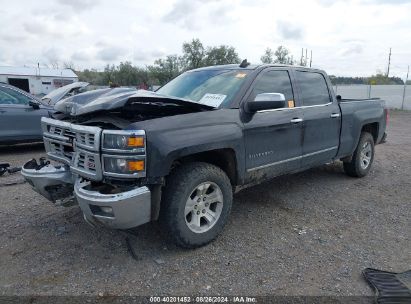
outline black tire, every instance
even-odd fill
[[[343,162],[344,171],[348,175],[354,177],[364,177],[369,173],[374,157],[375,148],[373,136],[367,132],[362,132],[357,146],[354,152],[350,162]],[[361,152],[366,144],[369,144],[371,149],[370,154],[370,159],[366,167],[361,157]]]
[[[200,247],[207,244],[216,238],[222,230],[226,223],[231,210],[232,202],[232,187],[229,179],[223,170],[213,165],[201,162],[194,162],[181,165],[178,167],[168,176],[162,198],[159,221],[162,228],[176,245],[186,248],[193,248]],[[200,233],[193,232],[186,222],[187,217],[185,214],[185,209],[187,200],[198,186],[207,182],[215,183],[221,191],[223,199],[222,206],[219,217],[211,228],[207,231]]]

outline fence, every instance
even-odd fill
[[[341,98],[373,98],[377,97],[382,99],[386,101],[387,107],[393,109],[398,109],[411,110],[411,85],[403,86],[405,85],[338,85],[334,87],[335,94],[343,96]]]

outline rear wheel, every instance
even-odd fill
[[[163,194],[160,212],[160,224],[174,242],[181,247],[190,248],[200,247],[212,241],[222,230],[227,220],[231,210],[232,200],[232,189],[229,178],[221,169],[213,165],[206,163],[196,162],[183,165],[175,169],[173,173],[169,176]]]
[[[374,157],[374,140],[372,135],[366,131],[361,134],[359,142],[350,162],[343,162],[344,170],[347,175],[355,177],[362,177],[368,174],[370,170]]]

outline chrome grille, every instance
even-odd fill
[[[50,158],[70,165],[72,171],[77,173],[82,176],[95,180],[102,180],[102,171],[99,151],[100,151],[101,128],[71,124],[71,123],[61,121],[48,118],[42,118],[43,137],[47,154]]]

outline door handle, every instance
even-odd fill
[[[303,121],[303,119],[301,118],[294,118],[289,121],[292,123],[299,123]]]
[[[340,114],[338,113],[333,113],[329,116],[332,118],[335,118],[340,117]]]

